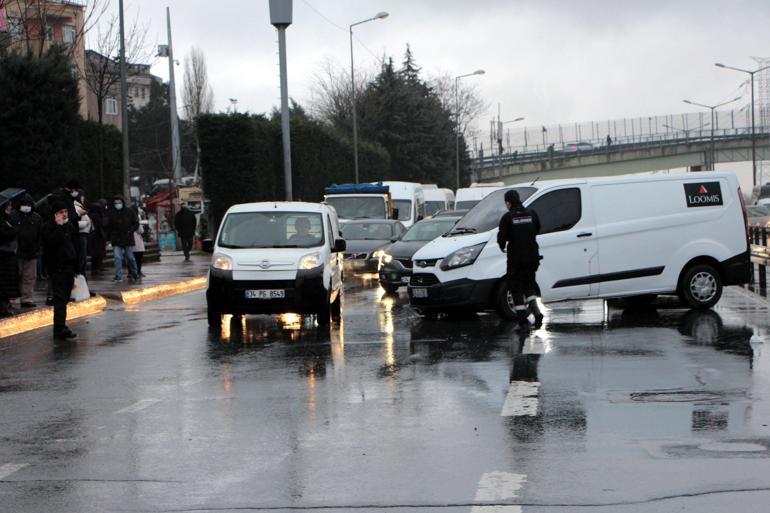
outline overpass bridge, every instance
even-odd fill
[[[519,144],[511,145],[509,132],[508,143],[504,148],[500,132],[489,143],[497,143],[496,154],[485,156],[483,150],[477,150],[471,164],[472,181],[481,182],[502,182],[510,184],[542,179],[557,179],[630,174],[682,168],[701,170],[712,168],[714,163],[752,161],[752,138],[749,118],[740,111],[722,111],[715,114],[713,131],[708,117],[698,114],[687,114],[601,122],[591,122],[590,132],[585,124],[524,129],[513,133]],[[758,163],[758,182],[763,184],[766,178],[770,179],[770,166],[760,166],[762,160],[770,160],[770,126],[756,126],[755,130],[756,156]],[[558,140],[552,143],[547,139],[558,132]],[[527,143],[533,139],[543,137],[535,146]],[[581,133],[590,133],[591,137],[583,138]],[[762,176],[764,170],[768,176]]]

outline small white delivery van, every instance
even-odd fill
[[[648,301],[660,294],[678,294],[689,307],[710,308],[720,299],[723,286],[748,283],[750,273],[750,256],[744,202],[737,178],[731,173],[700,172],[696,173],[540,182],[509,187],[493,192],[461,219],[450,233],[427,244],[413,256],[414,268],[409,287],[410,300],[417,310],[425,313],[455,309],[479,311],[493,309],[506,318],[514,318],[511,298],[505,286],[506,257],[496,243],[499,220],[505,211],[503,195],[510,188],[516,189],[525,205],[537,212],[542,223],[538,240],[542,261],[536,277],[543,302],[620,297]]]
[[[339,317],[342,292],[342,253],[345,249],[334,208],[324,204],[297,202],[266,202],[235,205],[228,210],[220,226],[214,246],[206,293],[209,326],[219,326],[222,314],[274,314],[285,313],[316,314],[319,326],[328,324],[331,317]]]
[[[497,182],[493,183],[472,183],[470,187],[457,189],[454,209],[461,210],[468,210],[474,207],[489,194],[505,186],[502,182]]]
[[[407,229],[425,216],[424,207],[424,195],[422,185],[418,183],[394,181],[385,181],[380,184],[388,187],[391,196],[393,207],[397,212],[397,217],[393,217],[401,222]]]
[[[449,189],[443,188],[439,188],[434,184],[423,184],[423,189],[425,205],[425,217],[431,217],[439,211],[453,209],[455,197],[454,192]]]

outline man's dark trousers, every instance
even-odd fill
[[[193,237],[182,237],[182,248],[186,259],[190,259],[190,253],[192,249],[193,245]]]
[[[74,282],[74,277],[75,273],[72,271],[56,271],[51,273],[49,277],[52,286],[54,315],[54,334],[60,334],[66,330],[67,305],[70,298]]]

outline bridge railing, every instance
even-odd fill
[[[565,159],[581,156],[586,156],[640,149],[688,144],[701,144],[711,142],[712,132],[709,128],[671,134],[667,133],[657,134],[643,134],[608,140],[579,141],[529,146],[488,156],[481,154],[471,162],[474,169],[495,168],[510,165],[517,165],[546,160]],[[752,133],[750,127],[737,127],[735,128],[714,129],[713,134],[714,142],[721,142],[736,139],[744,139]],[[770,132],[770,127],[755,127],[756,136],[767,136]]]
[[[770,231],[767,226],[751,226],[749,229],[749,236],[751,243],[751,280],[747,288],[763,296],[767,297],[767,269],[770,264],[770,247],[768,247],[768,235]]]

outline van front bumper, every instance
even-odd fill
[[[492,305],[492,297],[495,285],[499,281],[494,279],[484,280],[472,280],[465,278],[441,283],[433,274],[414,273],[408,288],[408,292],[411,304],[420,311],[445,310],[460,308],[474,309],[478,311],[490,309]],[[426,292],[415,292],[422,289]]]
[[[299,270],[295,279],[291,280],[233,280],[232,271],[224,271],[211,268],[206,296],[209,307],[223,314],[277,314],[289,312],[303,314],[317,313],[328,299],[328,292],[323,282],[324,266],[309,270]],[[246,299],[246,290],[283,290],[286,297],[278,299]]]

